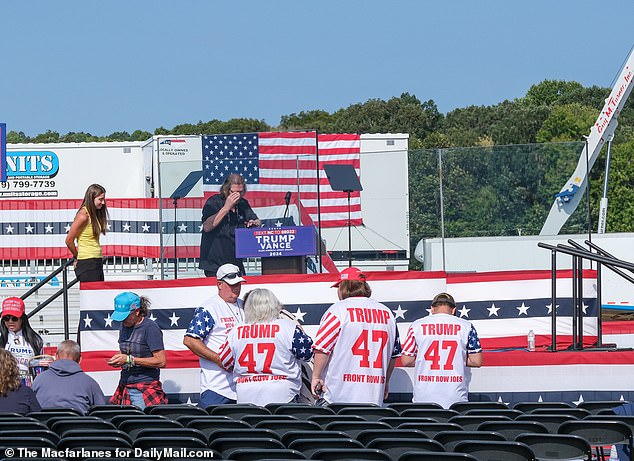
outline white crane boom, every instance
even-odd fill
[[[589,135],[580,155],[575,171],[556,197],[548,216],[539,235],[557,235],[561,229],[578,205],[583,196],[583,192],[587,186],[587,170],[592,168],[604,144],[613,134],[618,123],[617,119],[632,89],[632,82],[634,74],[634,53],[632,49],[614,86]]]

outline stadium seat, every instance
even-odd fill
[[[444,452],[446,448],[438,441],[426,438],[402,438],[398,437],[394,438],[388,437],[371,440],[367,445],[367,448],[372,448],[381,450],[389,455],[393,459],[397,459],[406,452],[411,451],[421,451]]]
[[[505,416],[472,416],[460,415],[452,418],[447,422],[454,423],[462,426],[464,430],[476,430],[481,423],[491,421],[512,421],[509,417]]]
[[[119,424],[118,429],[129,434],[129,435],[134,441],[137,437],[137,434],[142,430],[153,428],[182,428],[182,425],[175,421],[167,419],[161,420],[147,420],[138,418],[140,419],[127,420],[123,421]]]
[[[355,438],[365,446],[371,441],[378,438],[392,437],[407,438],[416,438],[427,439],[429,437],[421,431],[410,429],[392,429],[388,430],[380,429],[370,429],[359,432]]]
[[[518,442],[500,441],[474,441],[468,440],[460,442],[455,446],[454,451],[464,453],[470,454],[479,460],[493,460],[516,461],[535,461],[536,457],[532,450],[527,445]]]
[[[404,423],[400,425],[399,424],[398,429],[414,429],[419,430],[426,434],[428,437],[432,438],[438,433],[444,431],[462,431],[465,429],[458,424],[452,423]]]
[[[89,408],[88,413],[89,415],[95,411],[108,410],[119,410],[123,411],[130,410],[137,410],[142,411],[140,408],[134,405],[123,405],[101,404],[93,405]]]
[[[589,411],[593,414],[597,414],[600,410],[611,410],[614,408],[625,405],[630,403],[626,401],[616,401],[594,401],[580,402],[577,406],[577,408],[581,408]]]
[[[258,423],[268,421],[301,421],[294,416],[288,415],[283,415],[261,414],[257,414],[255,415],[245,415],[239,420],[243,421],[252,426],[255,427]]]
[[[18,413],[12,412],[0,412],[0,420],[11,419],[17,419],[24,418],[24,416]]]
[[[352,415],[359,416],[368,421],[377,421],[382,418],[391,417],[399,417],[400,415],[396,410],[391,408],[371,407],[344,407],[339,409],[337,413],[339,415]]]
[[[514,441],[517,435],[524,433],[539,433],[546,434],[549,432],[547,427],[541,423],[533,421],[514,421],[489,421],[481,423],[478,427],[476,431],[487,431],[496,432],[504,436],[507,441]]]
[[[307,439],[299,439],[291,442],[288,446],[289,449],[297,450],[305,455],[309,459],[313,458],[314,453],[319,450],[331,448],[365,448],[359,441],[349,438],[330,438],[326,439],[322,438],[309,438]]]
[[[327,407],[331,409],[336,413],[337,413],[343,408],[355,407],[360,408],[367,408],[371,407],[376,408],[382,408],[379,406],[374,404],[358,403],[333,402],[326,405]]]
[[[144,415],[143,411],[139,409],[129,409],[128,408],[119,410],[109,409],[108,410],[102,409],[97,409],[88,413],[89,416],[93,416],[105,420],[111,420],[114,416],[129,415]]]
[[[48,412],[53,413],[64,412],[68,412],[81,416],[83,415],[81,411],[77,409],[73,408],[65,407],[53,407],[49,408],[43,408],[39,411],[44,413]]]
[[[580,408],[557,408],[539,409],[530,410],[529,414],[552,414],[567,415],[572,416],[578,419],[582,419],[587,416],[591,415],[590,411]]]
[[[387,404],[388,408],[392,408],[401,413],[406,410],[425,409],[444,409],[441,405],[432,402],[424,403],[402,402],[394,402],[394,403]]]
[[[275,421],[276,420],[270,421],[262,421],[254,425],[255,428],[263,428],[272,430],[281,436],[288,431],[307,430],[320,431],[323,429],[317,423],[310,421],[303,420]]]
[[[379,429],[390,430],[392,427],[388,424],[376,421],[365,421],[361,422],[357,421],[337,421],[327,424],[325,427],[326,430],[341,431],[347,434],[352,438],[356,438],[360,432],[369,429]]]
[[[307,418],[308,421],[313,421],[319,424],[323,428],[328,424],[332,422],[341,421],[349,421],[366,422],[363,418],[353,415],[318,415],[312,416]]]
[[[469,410],[474,409],[508,409],[508,406],[503,403],[499,402],[487,402],[481,401],[475,402],[456,402],[451,405],[450,409],[454,410],[460,413],[463,413]]]
[[[592,449],[589,443],[581,437],[573,435],[553,434],[521,434],[516,437],[517,442],[523,443],[531,448],[538,460],[539,459],[574,460],[590,460],[592,456]]]
[[[415,417],[432,418],[438,422],[446,422],[453,417],[461,414],[454,410],[444,409],[406,409],[401,412],[401,416],[406,417]]]
[[[237,449],[230,452],[231,459],[237,461],[259,461],[263,459],[263,455],[265,455],[267,459],[272,460],[301,459],[307,459],[303,454],[295,450],[287,449],[267,449],[265,453],[260,449],[245,448],[243,449]]]
[[[224,458],[229,459],[230,453],[234,450],[248,448],[258,449],[262,451],[272,449],[285,449],[285,447],[280,440],[272,438],[261,438],[227,437],[210,440],[209,447],[219,452]]]
[[[69,429],[63,432],[61,438],[72,437],[118,437],[123,439],[127,441],[132,445],[132,438],[126,433],[117,429],[102,429],[86,428],[88,429],[80,428],[76,428],[72,429]]]
[[[18,447],[31,448],[49,448],[54,449],[58,446],[48,438],[34,436],[30,437],[24,434],[24,436],[14,437],[0,437],[0,451],[9,448],[14,449]]]
[[[543,414],[532,414],[530,413],[519,416],[515,421],[535,421],[540,423],[547,427],[549,433],[556,434],[561,423],[566,421],[577,420],[577,418],[573,416],[569,415]]]
[[[269,429],[263,429],[249,428],[247,429],[217,429],[208,433],[208,441],[210,442],[219,438],[271,438],[281,440],[280,435]]]
[[[58,411],[41,411],[31,412],[26,415],[27,417],[37,419],[38,421],[46,423],[49,419],[60,416],[67,417],[79,417],[80,415],[73,411],[67,410],[60,410]]]
[[[209,407],[206,409],[209,414],[214,415],[223,415],[228,416],[234,419],[240,419],[244,416],[249,415],[266,415],[264,414],[272,415],[271,411],[266,408],[253,405],[243,404],[227,404],[225,405],[220,405]]]
[[[291,442],[295,440],[306,439],[320,438],[325,439],[347,439],[351,437],[349,435],[341,431],[329,431],[325,430],[315,431],[310,431],[299,430],[295,431],[289,431],[285,433],[281,436],[281,440],[284,445],[288,447]]]
[[[236,421],[231,418],[227,416],[213,416],[206,414],[208,415],[184,415],[178,416],[175,420],[181,424],[186,427],[189,422],[195,420],[201,420],[220,421]]]
[[[133,445],[133,449],[150,450],[153,448],[160,450],[164,448],[181,449],[181,448],[195,450],[202,450],[207,448],[207,443],[196,437],[160,436],[162,437],[139,437],[134,440]]]
[[[6,430],[12,430],[21,431],[26,434],[31,431],[45,430],[49,429],[45,423],[34,420],[16,421],[10,420],[5,421],[0,421],[0,432],[4,432]]]
[[[80,418],[74,418],[50,420],[47,423],[51,430],[61,436],[68,430],[81,428],[84,429],[101,429],[105,430],[110,429],[115,430],[116,428],[112,423],[99,419],[86,419],[82,417]]]
[[[16,438],[28,436],[29,437],[35,437],[48,439],[55,444],[58,443],[60,438],[59,435],[45,428],[35,429],[24,430],[20,429],[12,430],[0,430],[0,439],[9,438]]]
[[[150,415],[142,414],[144,415],[130,414],[123,414],[125,415],[115,416],[109,419],[111,423],[118,427],[124,422],[132,422],[134,421],[139,422],[148,421],[150,424],[154,421],[173,421],[168,418],[163,416],[157,415]]]
[[[149,427],[147,428],[143,428],[136,432],[136,438],[149,437],[179,437],[188,438],[190,437],[197,438],[207,444],[208,440],[208,437],[200,431],[192,428],[174,427]]]
[[[391,417],[381,418],[378,422],[383,422],[388,424],[394,428],[395,428],[404,423],[435,423],[439,421],[432,419],[434,418],[414,417],[407,417],[400,416],[396,417]]]
[[[357,460],[380,461],[392,461],[389,455],[377,449],[361,448],[330,448],[328,449],[322,449],[318,450],[314,453],[312,458],[324,461],[344,461]]]
[[[566,421],[561,424],[558,431],[559,434],[574,435],[581,437],[590,443],[594,448],[598,458],[603,459],[604,453],[603,446],[625,444],[632,448],[633,444],[633,436],[631,428],[625,423],[618,421],[588,420],[579,420],[577,421]]]
[[[179,416],[188,415],[197,415],[204,416],[209,414],[205,410],[199,407],[185,404],[166,404],[162,405],[155,405],[147,406],[144,410],[144,414],[155,415],[160,415],[165,416],[171,419],[175,419]]]
[[[440,452],[432,452],[410,451],[400,456],[397,461],[478,461],[476,458],[468,454],[462,453]]]
[[[274,415],[291,415],[298,419],[306,419],[309,417],[317,415],[334,415],[335,413],[333,410],[327,407],[322,407],[311,405],[293,405],[287,404],[278,406],[273,412]]]
[[[442,431],[435,434],[433,438],[444,446],[446,451],[453,451],[457,443],[467,440],[480,441],[505,441],[505,437],[500,434],[488,431]]]
[[[634,415],[603,415],[597,414],[595,415],[591,415],[584,418],[584,420],[610,421],[619,421],[624,423],[628,425],[634,434]]]
[[[197,419],[188,422],[186,426],[188,428],[193,428],[198,430],[204,434],[209,441],[210,434],[216,430],[223,429],[251,429],[250,425],[243,421],[235,420],[223,421],[225,420],[212,420],[205,418]]]
[[[517,410],[511,409],[472,409],[464,412],[463,415],[466,416],[506,416],[511,419],[515,419],[519,416],[523,414],[522,412]]]
[[[564,408],[573,408],[573,406],[566,402],[519,402],[513,405],[513,409],[517,410],[524,413],[528,413],[536,409]]]
[[[97,437],[93,436],[78,436],[68,437],[64,436],[60,440],[57,446],[59,450],[75,450],[84,448],[85,450],[98,451],[111,451],[117,449],[132,449],[131,445],[128,439],[118,438],[120,437],[102,436]]]

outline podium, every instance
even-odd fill
[[[236,258],[257,257],[262,258],[262,275],[279,274],[301,274],[306,273],[306,256],[316,254],[316,234],[313,226],[287,226],[285,227],[261,228],[238,228],[235,233],[236,241]]]

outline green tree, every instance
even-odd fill
[[[545,80],[536,85],[532,85],[529,89],[525,97],[523,102],[528,105],[538,106],[542,105],[551,106],[558,104],[562,98],[566,98],[575,93],[583,89],[582,85],[576,82],[569,82],[558,80]]]
[[[597,115],[595,109],[576,103],[572,103],[555,107],[549,116],[542,125],[537,134],[537,142],[562,142],[567,141],[580,140],[583,135],[588,135]]]
[[[22,143],[29,143],[33,141],[32,139],[23,132],[22,131],[18,132],[12,130],[7,133],[6,138],[6,142],[9,143],[13,144]]]
[[[37,143],[55,143],[60,141],[60,136],[58,132],[47,130],[45,133],[37,135],[32,142]]]

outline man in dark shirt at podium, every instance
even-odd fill
[[[221,265],[228,263],[234,264],[240,268],[242,274],[245,275],[245,269],[241,260],[236,258],[235,243],[235,228],[244,227],[260,226],[261,223],[244,196],[246,192],[246,185],[241,175],[233,173],[227,176],[220,189],[219,193],[212,196],[206,201],[202,211],[202,230],[200,259],[199,268],[204,270],[205,276],[215,276],[218,269]]]

